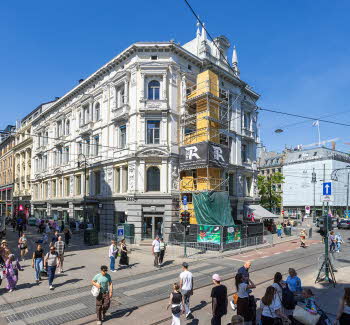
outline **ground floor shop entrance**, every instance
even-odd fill
[[[163,216],[148,216],[148,215],[143,217],[142,224],[142,239],[151,239],[158,235],[158,236],[162,237],[163,235]]]

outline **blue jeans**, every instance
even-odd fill
[[[281,229],[277,229],[277,233],[278,237],[281,237],[282,235],[282,230]]]
[[[111,256],[110,257],[110,270],[113,271],[115,270],[115,257]]]
[[[43,267],[43,262],[41,258],[36,258],[34,261],[35,277],[36,280],[38,281],[40,277],[40,273]]]
[[[341,243],[339,242],[337,242],[336,247],[337,245],[337,250],[340,251],[341,249]]]
[[[47,270],[48,274],[48,278],[49,286],[51,286],[53,282],[55,276],[56,266],[48,266]]]

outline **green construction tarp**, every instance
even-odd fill
[[[231,226],[233,225],[233,221],[231,213],[231,207],[228,192],[203,192],[198,194],[194,194],[193,197],[194,208],[196,219],[198,224],[203,225],[212,225]]]

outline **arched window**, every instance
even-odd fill
[[[160,191],[160,172],[159,168],[155,167],[149,167],[147,170],[147,187],[146,191]]]
[[[95,121],[99,121],[100,119],[100,103],[96,103],[95,108]]]
[[[159,100],[160,92],[160,85],[159,81],[155,80],[153,80],[149,82],[148,87],[148,99],[151,100]]]

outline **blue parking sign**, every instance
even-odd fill
[[[124,226],[118,226],[117,232],[117,236],[120,237],[124,237]]]

